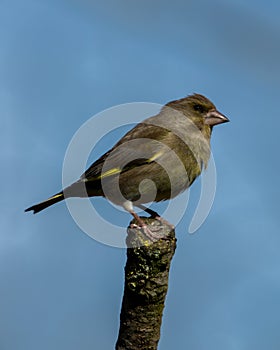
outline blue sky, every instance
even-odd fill
[[[71,350],[112,349],[116,341],[123,288],[125,250],[100,244],[83,233],[72,219],[63,202],[35,216],[22,212],[26,207],[60,190],[63,159],[68,145],[76,130],[93,115],[112,106],[129,102],[144,102],[163,103],[196,92],[204,94],[214,101],[218,108],[231,119],[231,123],[216,128],[213,133],[212,148],[217,169],[217,191],[213,207],[206,221],[196,234],[190,236],[187,232],[201,184],[198,180],[191,191],[189,209],[176,229],[178,245],[172,265],[159,349],[221,350],[279,349],[280,294],[279,219],[279,117],[280,45],[279,2],[275,1],[159,1],[102,1],[3,1],[0,7],[0,75],[1,145],[2,182],[0,253],[0,346],[2,350],[37,349]],[[113,143],[107,139],[97,147],[95,156],[102,155]],[[94,201],[110,217],[110,207],[100,198]],[[125,226],[130,222],[130,215],[122,213],[117,219]]]

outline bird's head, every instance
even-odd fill
[[[210,128],[211,130],[213,126],[230,121],[228,118],[217,110],[215,106],[209,99],[204,96],[200,94],[193,94],[181,99],[169,102],[165,105],[168,107],[179,111],[186,115],[199,129]]]

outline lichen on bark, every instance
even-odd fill
[[[153,243],[144,235],[141,229],[137,228],[128,228],[127,245],[127,261],[125,269],[125,285],[120,318],[120,326],[119,335],[116,346],[116,350],[153,350],[157,349],[157,345],[160,337],[160,329],[162,318],[163,309],[168,287],[168,279],[171,260],[174,254],[176,247],[175,231],[170,226],[152,218],[142,218],[146,224],[156,228],[163,238]],[[136,222],[132,221],[132,224]]]

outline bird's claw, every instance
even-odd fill
[[[151,242],[155,242],[160,239],[164,239],[165,237],[157,232],[161,230],[159,227],[153,227],[153,230],[151,230],[149,226],[145,224],[139,225],[132,223],[130,226],[130,228],[135,229],[140,229],[144,234]]]
[[[175,226],[174,225],[170,223],[162,217],[160,216],[156,216],[155,219],[157,220],[161,223],[166,225],[172,230],[174,230]]]

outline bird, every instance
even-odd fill
[[[166,103],[157,114],[142,121],[125,134],[112,148],[93,163],[81,176],[77,181],[49,198],[26,209],[26,212],[31,211],[35,214],[58,202],[71,197],[94,197],[101,196],[106,198],[115,204],[120,205],[134,217],[138,225],[151,240],[158,239],[157,234],[151,231],[135,211],[133,207],[138,207],[157,219],[163,220],[158,213],[144,206],[143,204],[168,200],[173,198],[190,187],[195,180],[207,166],[211,154],[210,141],[213,127],[219,124],[229,122],[228,118],[218,110],[210,100],[201,94],[194,93],[183,98]]]

